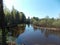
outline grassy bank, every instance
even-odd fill
[[[60,28],[50,27],[42,27],[38,25],[34,25],[33,24],[34,28],[39,28],[45,30],[51,30],[60,31]]]
[[[34,17],[31,19],[31,23],[36,26],[40,26],[39,27],[51,30],[60,30],[60,18],[55,19],[57,18],[50,18],[48,15],[47,17],[39,19],[38,17]]]

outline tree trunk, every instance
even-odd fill
[[[6,45],[6,39],[5,28],[5,19],[4,21],[5,17],[4,19],[5,16],[3,10],[3,0],[0,0],[0,27],[2,30],[2,45]]]

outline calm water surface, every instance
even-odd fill
[[[60,31],[53,31],[43,30],[35,27],[31,25],[30,26],[26,25],[23,30],[22,28],[21,30],[22,26],[20,29],[20,32],[18,31],[20,33],[16,40],[16,43],[19,45],[23,43],[23,44],[28,45],[60,45]],[[16,34],[17,34],[17,33],[16,32]]]

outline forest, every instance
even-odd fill
[[[12,6],[12,11],[11,11],[6,7],[4,7],[5,20],[6,26],[14,26],[20,24],[24,24],[28,23],[26,24],[30,23],[30,18],[28,17],[27,19],[24,13],[22,12],[20,12],[13,7]]]

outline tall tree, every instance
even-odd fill
[[[5,5],[4,10],[5,18],[5,22],[8,24],[6,25],[10,24],[11,20],[11,16],[10,11]]]
[[[21,21],[19,22],[24,23],[26,22],[26,17],[24,13],[22,12],[20,12],[20,19]]]
[[[29,16],[27,20],[26,18],[26,23],[29,24],[30,24],[30,18]]]
[[[12,19],[12,24],[15,24],[15,20],[16,10],[13,5],[11,13]]]
[[[15,17],[16,15],[16,19],[14,20],[16,20],[16,24],[19,24],[20,22],[20,18],[19,11],[17,11]]]
[[[5,18],[3,11],[3,0],[0,0],[0,26],[2,29],[2,45],[6,45],[6,41],[5,30],[5,21],[4,18],[5,20],[4,16]]]

